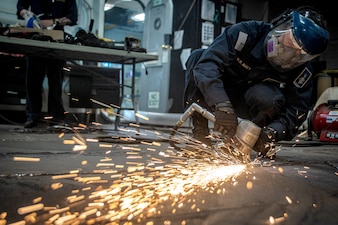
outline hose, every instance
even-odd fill
[[[195,112],[197,112],[201,114],[204,117],[214,123],[215,122],[215,118],[213,114],[208,111],[197,104],[195,103],[194,103],[190,105],[190,106],[182,115],[179,120],[175,125],[172,130],[169,137],[169,142],[170,146],[174,147],[174,149],[178,150],[182,149],[176,145],[175,141],[173,141],[173,138],[177,132],[177,131],[181,126],[184,122],[186,122],[189,117]]]

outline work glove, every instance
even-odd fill
[[[268,151],[274,146],[274,142],[276,141],[276,131],[273,129],[269,127],[263,127],[261,131],[259,136],[253,148],[256,152],[258,152],[263,156],[265,156]]]
[[[230,102],[226,102],[224,103],[220,103],[216,104],[215,111],[215,117],[214,130],[221,133],[221,134],[226,135],[231,138],[235,135],[238,123],[237,117],[235,113],[231,103]]]

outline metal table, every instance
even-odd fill
[[[150,61],[157,60],[159,56],[145,53],[121,50],[77,45],[53,42],[49,42],[12,37],[0,36],[0,52],[12,53],[13,54],[36,55],[53,58],[63,59],[76,64],[75,60],[79,60],[97,62],[108,62],[121,64],[122,68],[122,74],[124,74],[124,65],[127,64],[132,65],[132,72],[133,74],[132,79],[131,94],[134,113],[136,113],[137,108],[135,98],[135,64]],[[124,82],[122,77],[122,90],[122,96],[120,99],[120,105],[121,107],[123,96]],[[115,127],[116,129],[120,120],[116,116]],[[118,108],[118,115],[121,109],[122,108]],[[137,116],[135,116],[137,124],[138,122]]]

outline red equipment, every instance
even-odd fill
[[[329,100],[328,103],[324,103],[319,105],[313,112],[312,117],[312,122],[311,120],[313,130],[317,135],[320,140],[321,141],[334,142],[338,142],[338,100]]]

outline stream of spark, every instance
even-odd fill
[[[17,210],[20,215],[31,213],[36,209],[40,216],[44,214],[48,218],[45,224],[88,224],[107,223],[116,224],[120,221],[140,221],[148,219],[160,212],[159,205],[171,201],[173,208],[183,208],[187,198],[198,191],[216,187],[221,183],[235,178],[244,171],[246,165],[222,161],[205,157],[197,158],[188,158],[180,152],[169,148],[163,151],[164,146],[159,150],[161,143],[157,142],[151,143],[142,142],[142,145],[112,145],[107,147],[126,153],[126,165],[116,164],[108,155],[97,164],[98,169],[95,176],[82,176],[77,172],[52,177],[53,183],[50,190],[61,189],[63,184],[54,180],[71,179],[89,186],[73,192],[76,193],[66,197],[67,205],[55,207],[51,206],[45,206],[42,199],[34,205],[28,205]],[[190,146],[191,151],[198,150],[200,145],[195,144]],[[86,144],[82,139],[81,146],[86,146],[81,151],[87,151]],[[195,204],[190,207],[195,210],[199,207]],[[154,153],[158,152],[158,156],[154,157]]]

